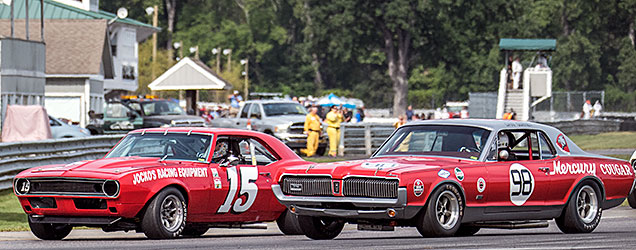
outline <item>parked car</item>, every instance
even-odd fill
[[[298,150],[307,146],[307,135],[303,133],[304,129],[304,123],[306,118],[307,112],[305,108],[297,102],[281,100],[255,100],[245,102],[241,107],[236,117],[224,118],[216,119],[212,120],[212,127],[232,128],[245,129],[258,131],[272,135],[284,142],[288,146],[293,149]],[[327,146],[326,133],[323,133],[319,140],[317,155],[324,155]]]
[[[70,125],[67,123],[63,122],[56,118],[48,115],[49,121],[49,126],[50,124],[52,138],[56,139],[61,138],[67,138],[86,137],[91,135],[90,131],[87,129],[75,126]]]
[[[47,240],[58,240],[67,236],[75,226],[101,227],[105,232],[134,230],[154,239],[173,238],[183,235],[192,236],[202,235],[211,227],[239,227],[245,224],[259,222],[276,221],[281,231],[286,234],[299,234],[300,230],[294,215],[286,211],[285,207],[276,201],[271,189],[273,175],[278,168],[306,163],[279,140],[269,135],[258,132],[230,129],[194,128],[156,128],[131,131],[102,159],[32,168],[19,173],[14,179],[14,191],[28,217],[29,226],[36,237]]]
[[[296,214],[302,230],[307,237],[314,239],[331,239],[339,235],[345,223],[357,223],[360,230],[392,230],[394,226],[414,226],[424,237],[433,237],[476,234],[481,228],[517,228],[548,227],[548,220],[555,219],[557,225],[563,233],[590,233],[597,227],[603,210],[620,205],[632,190],[634,183],[634,171],[627,161],[586,153],[558,129],[545,125],[529,122],[494,120],[451,119],[447,120],[432,120],[410,123],[398,128],[368,160],[290,166],[278,169],[272,189],[278,200]]]
[[[205,121],[200,117],[186,114],[178,104],[169,100],[152,98],[130,98],[132,99],[113,100],[106,102],[104,109],[103,118],[99,124],[89,124],[88,128],[92,134],[117,134],[126,133],[134,129],[164,127],[205,127]]]

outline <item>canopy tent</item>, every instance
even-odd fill
[[[197,59],[192,59],[188,57],[185,57],[147,86],[153,91],[162,90],[186,90],[186,110],[193,111],[197,109],[196,100],[196,90],[227,90],[232,89],[232,85],[218,75],[204,63]]]
[[[500,50],[517,51],[556,51],[556,39],[519,39],[501,38],[499,44]]]
[[[316,103],[317,105],[324,106],[331,106],[335,105],[339,106],[341,105],[346,108],[352,109],[356,109],[356,105],[349,102],[343,100],[337,96],[332,93],[328,95],[320,98]]]

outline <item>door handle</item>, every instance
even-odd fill
[[[546,172],[546,173],[551,169],[548,167],[539,167],[538,170],[541,171]]]

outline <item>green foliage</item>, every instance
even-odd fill
[[[389,30],[396,52],[400,38],[411,37],[405,66],[408,82],[408,102],[419,108],[434,108],[449,100],[466,100],[470,91],[497,91],[499,73],[504,64],[504,58],[497,45],[500,38],[557,38],[557,50],[549,64],[554,71],[553,85],[556,90],[606,90],[606,110],[636,110],[636,56],[628,36],[636,21],[636,0],[530,0],[522,3],[505,0],[450,1],[446,0],[417,1],[401,0],[374,1],[356,0],[347,1],[335,0],[179,0],[177,4],[177,14],[174,41],[183,41],[182,53],[186,56],[193,56],[189,51],[190,47],[198,46],[200,59],[213,67],[217,56],[211,53],[213,48],[232,49],[232,70],[227,73],[227,56],[221,55],[222,75],[238,90],[243,91],[242,67],[238,63],[239,59],[249,58],[250,91],[281,92],[292,95],[321,95],[332,91],[364,100],[368,107],[392,107],[394,91],[393,83],[388,76],[388,58],[382,24]],[[113,12],[120,7],[128,8],[130,17],[150,24],[152,17],[145,14],[144,8],[159,4],[159,26],[163,29],[159,36],[159,44],[164,44],[167,37],[167,20],[164,0],[114,0],[100,2],[102,9]],[[143,86],[150,82],[149,47],[147,42],[140,44],[140,94],[149,91]],[[171,65],[166,51],[159,50],[157,76]],[[201,100],[224,100],[223,93],[201,92]],[[517,53],[528,64],[536,53]],[[177,93],[164,93],[168,96],[177,96]]]

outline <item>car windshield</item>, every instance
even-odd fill
[[[490,131],[480,128],[465,126],[416,125],[418,126],[406,126],[399,128],[377,152],[374,156],[403,155],[427,155],[463,158],[478,160],[483,148],[486,144]]]
[[[264,111],[267,117],[268,116],[291,115],[306,115],[307,113],[306,109],[301,105],[296,103],[270,103],[268,104],[263,104]]]
[[[146,102],[141,103],[144,116],[165,115],[185,115],[185,112],[181,109],[177,103],[165,100],[160,101],[156,101]]]
[[[165,159],[170,159],[189,160],[203,162],[207,159],[210,149],[212,136],[210,135],[179,133],[168,133],[164,135],[164,133],[134,133],[126,136],[105,158],[126,157],[130,156],[151,157],[157,157]]]

